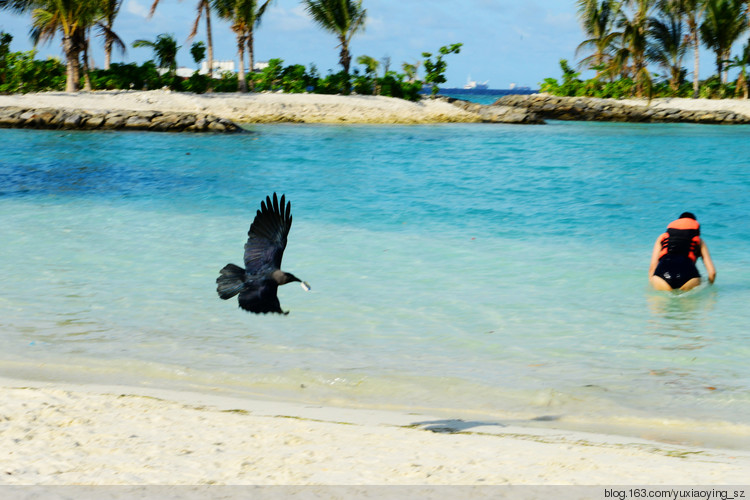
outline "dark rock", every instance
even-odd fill
[[[102,128],[109,129],[119,129],[123,127],[129,117],[118,114],[110,114],[105,117],[105,120]]]
[[[537,113],[519,106],[501,105],[503,106],[489,105],[484,105],[458,99],[441,96],[437,99],[441,99],[470,113],[477,115],[482,122],[489,123],[533,124],[540,124],[544,122]]]
[[[233,133],[245,131],[240,126],[228,120],[204,114],[197,116],[192,113],[183,113],[177,112],[164,114],[157,111],[99,111],[90,112],[78,110],[62,110],[50,108],[31,109],[18,107],[0,107],[0,128],[27,128],[105,130],[115,130],[119,129],[165,131],[218,132]]]
[[[626,105],[614,99],[606,99],[552,96],[537,94],[535,95],[521,95],[505,96],[494,103],[495,106],[509,106],[525,109],[539,114],[541,118],[565,120],[600,121],[659,122],[725,123],[740,124],[750,124],[750,117],[729,111],[700,111],[682,110],[674,108],[653,108],[648,106]]]
[[[64,117],[63,126],[66,128],[74,129],[79,127],[82,121],[82,115],[75,113]]]
[[[96,129],[101,127],[104,122],[104,116],[90,116],[84,121],[86,122],[82,124],[83,128],[90,129]]]
[[[226,128],[224,124],[218,121],[213,121],[208,124],[208,129],[213,131],[222,132],[226,131]]]
[[[145,117],[136,115],[137,116],[132,116],[127,119],[124,124],[124,127],[130,129],[141,129],[148,128],[151,123],[149,119]]]

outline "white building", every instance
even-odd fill
[[[237,71],[235,60],[221,61],[215,60],[213,63],[213,72],[214,76],[220,76],[224,72],[231,72],[233,73]],[[254,63],[254,70],[260,71],[268,67],[269,63],[266,61],[262,61]],[[202,61],[199,73],[202,74],[207,74],[208,70],[208,65],[207,61]]]
[[[225,61],[213,60],[213,74],[218,76],[222,73],[227,71],[232,72],[236,71],[235,67],[235,63],[233,60]],[[202,74],[208,74],[208,62],[203,60],[199,73]]]

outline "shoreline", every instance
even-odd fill
[[[732,115],[741,123],[750,122],[750,99],[691,99],[681,98],[635,99],[601,99],[585,97],[558,97],[545,94],[513,94],[502,97],[492,105],[483,105],[452,98],[423,99],[417,102],[382,96],[265,93],[197,94],[164,90],[135,91],[131,90],[116,90],[70,93],[58,92],[0,95],[0,110],[10,108],[67,110],[97,114],[128,111],[134,115],[152,113],[211,116],[241,124],[264,123],[392,124],[463,123],[542,123],[542,118],[617,121],[691,121],[701,123],[726,123],[725,117]],[[702,113],[697,119],[691,116],[698,112]]]
[[[425,414],[392,411],[338,408],[308,404],[241,399],[221,395],[119,386],[74,385],[2,378],[0,384],[3,404],[0,415],[0,468],[4,484],[29,485],[152,484],[367,485],[626,484],[745,484],[750,466],[750,452],[675,445],[612,435],[447,419]]]
[[[411,124],[434,123],[470,123],[481,122],[482,118],[476,113],[461,109],[445,101],[428,99],[416,102],[381,96],[351,96],[312,94],[253,93],[243,94],[196,94],[156,90],[152,91],[102,91],[74,93],[52,92],[33,94],[0,95],[0,109],[4,107],[47,108],[85,111],[93,113],[107,111],[190,113],[211,115],[241,124],[260,123],[317,123],[340,124]]]
[[[282,123],[369,124],[502,123],[527,124],[542,123],[544,118],[555,119],[641,122],[746,123],[750,123],[750,100],[732,99],[717,100],[676,98],[628,99],[623,100],[551,96],[547,94],[509,95],[501,98],[492,105],[485,105],[444,97],[413,102],[382,96],[265,93],[197,94],[158,90],[144,91],[119,90],[70,93],[58,92],[0,95],[0,126],[17,128],[118,129],[181,131],[234,131],[238,124]],[[40,123],[60,109],[68,114],[51,124]],[[93,114],[96,126],[87,125],[78,114]],[[14,110],[25,112],[24,118],[17,116],[12,120],[4,118]],[[111,119],[111,127],[100,126],[106,119],[108,113]],[[160,122],[155,125],[143,121],[154,119],[154,112]],[[208,122],[220,125],[209,128]]]

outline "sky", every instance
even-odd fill
[[[459,2],[446,0],[363,0],[367,18],[365,30],[355,35],[350,46],[354,59],[363,54],[379,59],[390,58],[391,69],[400,71],[403,62],[413,64],[422,60],[422,52],[436,53],[441,46],[459,42],[463,44],[460,54],[447,55],[446,87],[462,87],[470,79],[489,83],[490,88],[505,89],[513,84],[537,89],[546,77],[561,79],[559,60],[564,58],[574,63],[584,56],[576,56],[575,51],[584,36],[576,16],[575,0],[464,0]],[[324,31],[312,22],[299,0],[275,0],[255,32],[255,57],[257,62],[279,57],[286,64],[315,65],[322,76],[330,70],[339,71],[337,41],[334,35]],[[198,0],[161,0],[154,16],[147,17],[152,0],[125,0],[113,27],[128,48],[125,54],[113,53],[113,62],[141,63],[154,57],[151,48],[132,48],[132,42],[139,39],[155,40],[160,33],[173,34],[182,47],[178,53],[179,66],[195,67],[189,49],[193,41],[205,41],[205,26],[202,22],[197,36],[191,41],[186,40],[195,19]],[[0,10],[0,30],[14,35],[10,50],[23,51],[33,48],[28,36],[30,16],[19,16]],[[236,39],[227,23],[213,16],[214,60],[237,60]],[[38,48],[40,57],[63,57],[58,38]],[[701,56],[701,79],[715,72],[712,54],[705,52]],[[93,40],[91,53],[95,66],[101,67],[104,61],[102,39]],[[685,66],[692,69],[692,55],[685,60]]]

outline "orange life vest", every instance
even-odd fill
[[[659,259],[668,254],[673,255],[685,255],[695,262],[700,255],[700,248],[701,244],[700,233],[700,225],[696,220],[689,218],[682,218],[674,221],[669,224],[666,232],[661,235],[661,251],[659,255]]]

